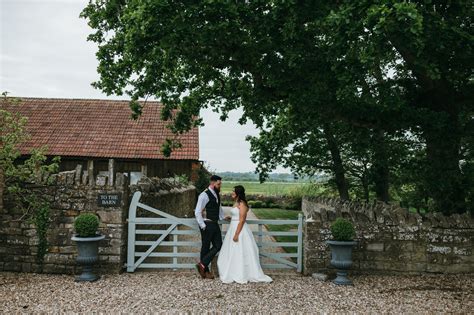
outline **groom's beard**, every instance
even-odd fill
[[[214,192],[215,190],[216,194],[219,194],[220,193],[220,189],[216,187],[214,187]]]

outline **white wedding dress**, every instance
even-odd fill
[[[256,282],[272,282],[272,278],[264,274],[259,261],[259,251],[251,230],[247,223],[245,223],[239,235],[238,242],[234,242],[233,238],[239,222],[239,208],[235,207],[231,209],[232,218],[219,253],[217,262],[220,278],[223,283],[230,283],[235,282],[239,283]]]

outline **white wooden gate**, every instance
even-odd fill
[[[127,272],[133,272],[138,268],[152,268],[187,269],[194,268],[195,264],[199,259],[200,241],[179,240],[179,236],[200,235],[199,226],[194,218],[179,218],[144,204],[140,202],[141,192],[135,192],[129,208],[128,227]],[[258,231],[253,232],[259,247],[260,256],[269,258],[275,262],[267,264],[262,264],[262,268],[273,269],[280,269],[285,268],[296,269],[298,273],[302,271],[302,235],[303,217],[301,213],[297,220],[247,220],[247,224],[258,225]],[[265,224],[277,225],[288,224],[295,225],[297,231],[267,231],[262,228]],[[289,242],[263,241],[264,235],[277,236],[292,236],[297,237],[297,242]],[[272,247],[297,247],[297,253],[279,253],[264,251]],[[137,217],[137,209],[142,209],[158,216],[156,217]],[[145,260],[152,257],[166,257],[172,260],[168,262],[146,262]],[[156,240],[137,240],[137,235],[157,235]],[[179,262],[178,260],[185,257],[192,257],[194,262]],[[193,252],[178,250],[184,247],[192,247],[198,250]],[[135,247],[149,247],[144,251],[137,251]],[[172,247],[172,251],[159,250],[165,247]],[[224,219],[220,224],[229,224]],[[157,225],[156,229],[150,228]],[[295,263],[292,258],[296,259]]]

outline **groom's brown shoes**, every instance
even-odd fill
[[[213,275],[209,272],[205,272],[205,278],[208,279],[214,279],[215,278],[214,275]]]
[[[196,268],[198,272],[202,278],[206,278],[206,275],[205,268],[201,263],[197,263],[196,266]]]

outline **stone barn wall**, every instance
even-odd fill
[[[474,220],[468,213],[446,217],[439,213],[431,213],[424,215],[409,212],[405,209],[380,203],[370,204],[351,202],[344,202],[336,198],[316,197],[318,198],[303,198],[302,209],[306,218],[304,226],[304,273],[308,275],[317,272],[330,272],[330,251],[325,241],[331,239],[330,224],[338,217],[343,217],[349,220],[354,224],[358,245],[354,248],[352,272],[404,273],[474,273],[473,241],[474,237]]]
[[[129,202],[131,198],[131,192],[144,188],[146,191],[146,186],[129,186],[127,177],[122,173],[116,173],[114,181],[109,181],[106,176],[98,176],[90,181],[87,171],[82,172],[80,165],[75,171],[62,172],[54,175],[54,183],[50,185],[37,185],[33,188],[39,191],[51,201],[50,222],[47,235],[48,245],[48,251],[44,258],[43,266],[38,265],[36,261],[37,246],[39,242],[34,225],[21,219],[22,213],[14,210],[8,200],[8,196],[5,191],[3,205],[0,209],[0,271],[8,271],[61,273],[74,274],[80,271],[82,267],[76,266],[75,260],[77,253],[75,244],[70,240],[74,232],[73,225],[75,217],[84,212],[97,214],[100,219],[99,231],[107,236],[99,245],[99,262],[96,267],[102,273],[116,273],[122,271],[126,261],[127,243],[127,221]],[[162,191],[153,192],[145,191],[144,195],[147,199],[142,198],[142,202],[152,202],[159,205],[161,209],[174,215],[190,213],[195,201],[195,187],[182,185],[173,180],[163,179],[168,184],[160,186]],[[98,202],[99,194],[111,194],[120,196],[120,203],[116,206],[101,206]]]

